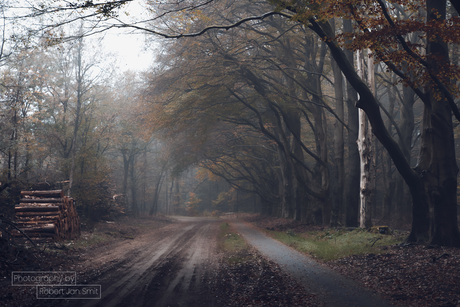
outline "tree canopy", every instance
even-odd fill
[[[4,71],[5,114],[9,119],[2,147],[3,156],[8,157],[5,176],[10,180],[19,173],[17,168],[28,165],[32,149],[29,140],[37,138],[34,117],[55,136],[48,146],[58,148],[63,160],[61,167],[70,177],[70,187],[77,174],[100,181],[85,171],[92,164],[102,176],[111,170],[99,167],[105,159],[119,159],[124,205],[138,215],[140,202],[135,198],[143,185],[143,196],[151,193],[154,213],[160,202],[182,204],[198,209],[206,192],[186,187],[185,177],[205,172],[221,178],[219,205],[233,193],[250,193],[260,199],[260,211],[270,214],[319,224],[357,226],[359,205],[359,159],[356,141],[358,130],[358,108],[363,110],[378,142],[368,137],[376,150],[371,159],[375,165],[373,177],[383,182],[374,193],[384,195],[381,202],[375,195],[370,215],[384,220],[402,213],[412,225],[407,242],[428,242],[435,245],[460,246],[460,235],[457,223],[457,198],[456,121],[460,120],[458,80],[460,76],[458,46],[460,35],[457,1],[416,0],[412,1],[248,1],[205,0],[145,2],[143,16],[128,16],[125,10],[132,1],[42,3],[25,8],[7,7],[6,21],[14,19],[26,29],[20,35],[23,46],[48,46],[50,51],[33,55],[39,57],[58,56],[58,64],[27,71],[28,77],[21,73],[20,53],[18,33],[2,39],[16,58]],[[78,60],[78,41],[114,28],[127,29],[163,38],[156,62],[139,80],[139,87],[125,81],[136,77],[123,76],[117,89],[95,81],[93,75],[85,75],[86,64]],[[104,118],[104,96],[117,103],[123,114]],[[365,57],[375,59],[363,67],[370,77],[360,76],[354,54],[358,51]],[[149,161],[153,161],[155,178],[147,179]],[[60,44],[76,38],[68,47],[69,59]],[[80,32],[69,32],[70,24],[80,24]],[[374,78],[378,81],[375,90],[368,80]],[[166,177],[171,183],[169,189],[162,185]],[[154,182],[148,193],[146,181]],[[23,163],[19,157],[21,151],[25,152]],[[111,141],[103,141],[108,134]]]

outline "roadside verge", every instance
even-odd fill
[[[369,306],[382,307],[393,306],[390,302],[385,301],[379,296],[370,292],[352,280],[343,276],[338,273],[315,261],[311,258],[297,251],[286,246],[262,233],[256,229],[239,220],[231,221],[237,231],[244,236],[248,243],[258,250],[263,256],[280,265],[281,269],[286,273],[294,277],[305,287],[308,292],[317,294],[320,300],[324,302],[328,306],[335,306],[339,307],[346,306],[361,306],[365,307]]]

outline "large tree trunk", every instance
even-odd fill
[[[375,144],[371,130],[371,126],[363,109],[359,109],[359,116],[358,147],[360,155],[360,228],[369,228],[372,226],[371,215],[371,210],[373,203],[375,191]],[[368,55],[369,62],[368,63],[368,84],[375,96],[373,80],[373,58]],[[358,73],[363,81],[364,79],[364,67],[362,51],[357,52]]]
[[[415,102],[414,91],[408,87],[403,87],[403,97],[401,105],[399,130],[401,134],[398,143],[401,148],[406,159],[411,164],[411,145],[414,126],[414,121],[413,106]],[[396,201],[395,211],[398,211],[397,220],[400,224],[405,224],[409,222],[408,215],[410,216],[411,212],[410,208],[411,208],[410,204],[412,203],[410,194],[408,188],[403,179],[397,172],[395,175],[395,193],[394,198]]]
[[[334,122],[334,163],[336,178],[336,182],[333,194],[334,199],[332,205],[331,226],[336,226],[339,222],[343,207],[345,176],[344,143],[343,134],[343,125],[337,118]],[[335,108],[335,112],[341,121],[345,120],[344,119],[342,73],[333,59],[332,64],[332,69],[334,73]]]
[[[345,183],[345,226],[354,227],[358,226],[359,206],[359,193],[360,173],[359,154],[357,146],[358,129],[358,109],[354,106],[357,100],[357,93],[352,84],[347,80],[347,98],[346,102],[348,114],[348,130],[347,147],[348,151],[347,166],[347,177]],[[349,63],[353,63],[353,52],[350,50],[344,50],[344,54]],[[351,32],[352,28],[351,21],[347,19],[343,20],[344,26],[344,31]],[[338,60],[332,55],[336,61]]]
[[[455,147],[451,108],[445,98],[440,95],[433,90],[434,84],[427,84],[426,89],[431,104],[424,104],[423,123],[423,129],[421,137],[421,147],[417,171],[422,180],[425,189],[432,214],[430,231],[431,237],[430,243],[434,245],[451,246],[460,246],[460,235],[457,222],[457,179],[458,169],[455,154]],[[434,72],[441,71],[441,67],[449,62],[447,44],[440,39],[436,39],[430,36],[433,33],[428,33],[427,56],[429,64]],[[446,19],[446,0],[427,0],[427,21]]]
[[[428,205],[427,195],[424,189],[421,181],[419,175],[414,172],[405,158],[400,148],[388,132],[381,117],[379,105],[369,88],[356,73],[355,69],[347,59],[341,48],[332,39],[326,41],[334,58],[347,79],[356,91],[360,94],[360,98],[356,104],[356,106],[364,110],[371,123],[373,133],[388,151],[396,167],[408,185],[410,189],[413,200],[413,220],[411,233],[407,240],[413,242],[425,242],[427,238],[429,225],[423,212],[426,212]],[[328,23],[320,23],[310,18],[311,28],[321,37],[333,37],[333,33]]]
[[[332,201],[331,226],[337,226],[340,218],[343,207],[345,174],[344,157],[344,144],[343,125],[339,120],[344,121],[343,89],[343,81],[342,74],[335,60],[331,56],[331,63],[333,71],[334,79],[335,105],[335,112],[339,119],[335,119],[333,128],[334,142],[334,171],[336,178],[331,199]]]
[[[393,205],[392,206],[394,197],[393,197],[395,186],[395,182],[392,178],[392,163],[391,158],[386,150],[382,150],[382,169],[383,185],[384,193],[382,207],[382,219],[388,223],[392,211]],[[386,126],[391,136],[392,132],[392,119],[394,115],[395,97],[396,99],[395,91],[396,91],[395,87],[388,88],[389,106],[388,113],[389,117]],[[395,82],[394,78],[395,76],[393,73],[392,82]]]

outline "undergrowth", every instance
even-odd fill
[[[276,231],[266,230],[270,236],[299,251],[309,254],[314,257],[321,260],[328,261],[339,259],[352,255],[371,254],[378,254],[385,250],[387,246],[401,243],[404,238],[397,233],[389,234],[379,234],[371,233],[363,229],[357,229],[348,231],[341,229],[328,229],[321,231],[312,231],[297,234],[290,230],[282,232]]]
[[[95,232],[89,234],[83,235],[79,238],[66,243],[69,247],[69,248],[77,250],[80,249],[84,249],[94,245],[100,244],[108,241],[112,239],[113,235],[112,237],[109,233],[104,233],[95,231]]]
[[[140,218],[136,219],[132,218],[125,218],[115,221],[101,221],[97,223],[89,230],[82,231],[80,236],[74,239],[56,242],[56,245],[63,250],[69,249],[70,250],[81,250],[96,247],[105,244],[107,244],[115,240],[133,240],[137,235],[145,232],[151,229],[157,229],[169,223],[166,219],[163,221],[160,216],[160,219],[144,218]],[[53,245],[52,244],[50,248],[55,249]]]
[[[246,242],[241,235],[234,231],[234,229],[227,223],[223,223],[219,225],[219,232],[218,236],[217,245],[219,250],[224,253],[224,257],[229,264],[234,264],[243,262],[248,260],[253,257],[249,250],[249,246]]]

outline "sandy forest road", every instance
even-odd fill
[[[104,250],[96,249],[85,256],[86,261],[80,263],[74,268],[77,272],[77,284],[101,284],[102,299],[92,300],[42,300],[37,306],[126,306],[187,306],[191,307],[206,306],[241,306],[234,303],[228,304],[225,289],[220,288],[216,289],[216,281],[220,281],[221,287],[232,289],[227,278],[236,278],[236,283],[249,283],[246,287],[253,288],[248,280],[215,274],[220,271],[216,237],[223,219],[175,217],[178,221],[156,230],[147,232],[134,240],[124,240]],[[257,249],[267,258],[280,265],[283,270],[298,280],[306,288],[283,293],[288,296],[295,294],[307,297],[312,292],[320,300],[313,304],[302,304],[298,306],[390,306],[377,297],[365,291],[351,281],[309,259],[305,256],[264,235],[259,231],[236,219],[228,219],[251,245]],[[273,287],[279,287],[288,281],[274,275],[269,277],[274,283],[259,289],[259,293],[265,293],[269,298]],[[253,306],[268,306],[266,301]],[[276,303],[269,306],[292,306]],[[252,267],[246,272],[238,272],[242,275],[247,274]],[[237,290],[232,290],[234,294],[241,293]],[[249,297],[249,306],[253,299]],[[259,270],[256,263],[251,263]]]
[[[147,233],[134,242],[135,246],[129,246],[129,241],[106,253],[87,261],[86,265],[96,267],[101,263],[114,262],[110,269],[106,269],[104,273],[89,281],[90,284],[101,284],[102,296],[101,300],[92,300],[60,301],[59,306],[172,306],[215,306],[213,296],[209,294],[207,282],[216,262],[215,234],[217,234],[218,226],[221,221],[214,219],[177,217],[181,223],[173,223],[152,233]],[[81,281],[78,275],[77,281]]]

